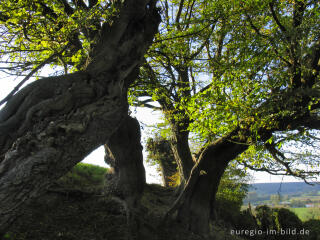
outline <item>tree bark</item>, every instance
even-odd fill
[[[185,126],[183,129],[184,124],[178,121],[176,123],[172,124],[173,132],[173,137],[171,143],[172,152],[173,152],[178,168],[180,175],[180,182],[182,187],[184,187],[190,175],[192,169],[194,165],[194,163],[190,149],[189,144],[189,132]]]
[[[183,110],[174,110],[177,111],[176,116],[178,116],[177,120],[174,116],[171,121],[173,132],[172,150],[173,150],[176,161],[178,165],[179,170],[181,179],[181,187],[184,187],[194,165],[192,155],[189,146],[189,131],[190,119],[187,113]],[[183,98],[191,98],[191,85],[188,72],[188,67],[177,67],[176,69],[179,75],[177,84],[178,86],[178,91],[181,91],[181,95],[179,98],[179,104],[183,104]]]
[[[54,181],[66,173],[93,150],[107,141],[127,115],[127,104],[126,91],[127,87],[136,77],[136,70],[139,65],[157,30],[160,18],[154,1],[144,0],[126,0],[121,7],[119,18],[115,20],[111,26],[104,24],[101,31],[101,38],[93,54],[93,58],[84,71],[62,76],[45,78],[32,83],[17,93],[0,112],[0,233],[4,233],[17,217],[23,212],[23,208],[29,200],[38,196]]]
[[[176,211],[178,211],[177,220],[186,226],[190,230],[198,234],[207,235],[209,231],[210,210],[214,207],[214,201],[221,178],[230,161],[247,149],[248,145],[237,137],[238,135],[236,130],[229,135],[218,140],[209,145],[202,153],[197,163],[192,170],[190,177],[184,190],[174,205],[166,215],[170,215]]]
[[[143,162],[142,147],[140,141],[141,140],[140,125],[138,121],[134,118],[127,116],[126,118],[118,129],[110,138],[105,146],[106,153],[105,158],[105,162],[111,166],[113,171],[112,173],[107,175],[107,187],[115,188],[116,193],[129,204],[130,208],[136,206],[143,192],[146,181],[145,168],[144,170]],[[108,184],[109,180],[111,184]]]

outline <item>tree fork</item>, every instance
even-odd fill
[[[115,20],[111,26],[105,25],[101,31],[101,38],[95,50],[91,61],[84,72],[52,78],[46,78],[35,82],[23,89],[14,96],[0,112],[0,141],[1,147],[0,170],[0,232],[5,233],[8,228],[21,213],[27,202],[43,193],[50,184],[67,172],[93,150],[107,141],[127,115],[126,87],[135,79],[135,70],[139,65],[157,30],[160,20],[155,0],[126,0],[120,10],[119,18]],[[42,86],[52,85],[52,81],[57,84],[56,88],[49,89],[41,96]],[[12,132],[5,134],[5,124],[10,124]],[[21,104],[9,104],[20,98]],[[13,110],[8,108],[14,106]],[[33,109],[33,104],[37,106]],[[21,128],[22,124],[26,128]]]

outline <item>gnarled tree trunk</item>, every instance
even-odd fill
[[[237,130],[228,135],[218,140],[209,145],[202,153],[197,163],[192,170],[190,177],[184,190],[177,200],[172,209],[167,213],[170,214],[178,210],[177,220],[186,226],[190,230],[196,233],[205,235],[209,233],[210,210],[214,207],[214,201],[221,178],[230,161],[247,149],[248,145],[247,145],[237,137]]]
[[[124,200],[123,205],[124,203],[127,215],[127,222],[129,231],[128,234],[128,239],[139,239],[140,233],[139,231],[140,221],[136,211],[139,210],[140,202],[146,181],[145,170],[143,164],[143,158],[141,142],[140,124],[137,119],[127,116],[117,130],[113,134],[105,145],[105,160],[111,167],[111,173],[106,175],[106,191],[115,195]]]
[[[178,121],[176,123],[172,124],[173,136],[171,142],[171,146],[178,168],[180,175],[180,179],[181,187],[184,187],[189,177],[194,164],[192,156],[189,145],[189,132],[186,127],[188,126],[184,127],[183,126],[187,125]]]
[[[112,173],[107,175],[107,181],[110,181],[110,184],[107,182],[107,186],[114,188],[117,193],[132,207],[136,205],[143,192],[146,179],[145,171],[143,163],[142,147],[140,141],[141,140],[140,125],[138,121],[134,118],[127,116],[117,131],[113,134],[105,145],[106,154],[105,157],[105,162],[112,167]]]
[[[84,71],[62,76],[42,79],[30,84],[15,95],[0,112],[0,233],[4,233],[10,225],[22,212],[27,201],[40,195],[50,183],[62,176],[93,150],[107,141],[127,115],[127,103],[126,92],[127,86],[136,78],[136,69],[139,65],[157,30],[160,19],[154,0],[126,0],[122,5],[119,18],[115,20],[111,26],[104,24],[101,31],[101,38],[95,49],[92,60]]]

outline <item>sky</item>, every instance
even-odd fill
[[[152,125],[157,123],[161,121],[161,114],[150,109],[144,108],[135,108],[132,115],[138,119],[140,123],[142,130],[141,129],[142,137],[142,146],[152,130]],[[255,172],[249,172],[253,177],[253,183],[274,182],[296,182],[299,181],[295,178],[291,177],[273,176],[267,173]],[[4,75],[0,73],[0,101],[18,84],[18,80],[14,80],[13,78],[5,78]],[[87,156],[83,161],[83,162],[97,165],[107,167],[104,161],[104,148],[100,147]],[[145,165],[147,176],[147,183],[161,183],[161,177],[157,174],[155,166],[150,166],[145,161]],[[144,160],[146,159],[147,155],[144,150]]]

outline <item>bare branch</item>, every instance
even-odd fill
[[[209,24],[205,26],[201,29],[197,31],[182,35],[172,37],[168,38],[161,39],[157,40],[156,40],[152,43],[157,43],[169,40],[180,39],[178,38],[183,38],[195,35],[196,34],[200,33],[210,26],[212,24]]]
[[[155,106],[151,104],[148,103],[151,102],[155,102],[151,99],[146,99],[148,100],[138,101],[134,102],[133,105],[133,106],[138,107],[145,107],[155,110],[161,110],[162,108]]]

